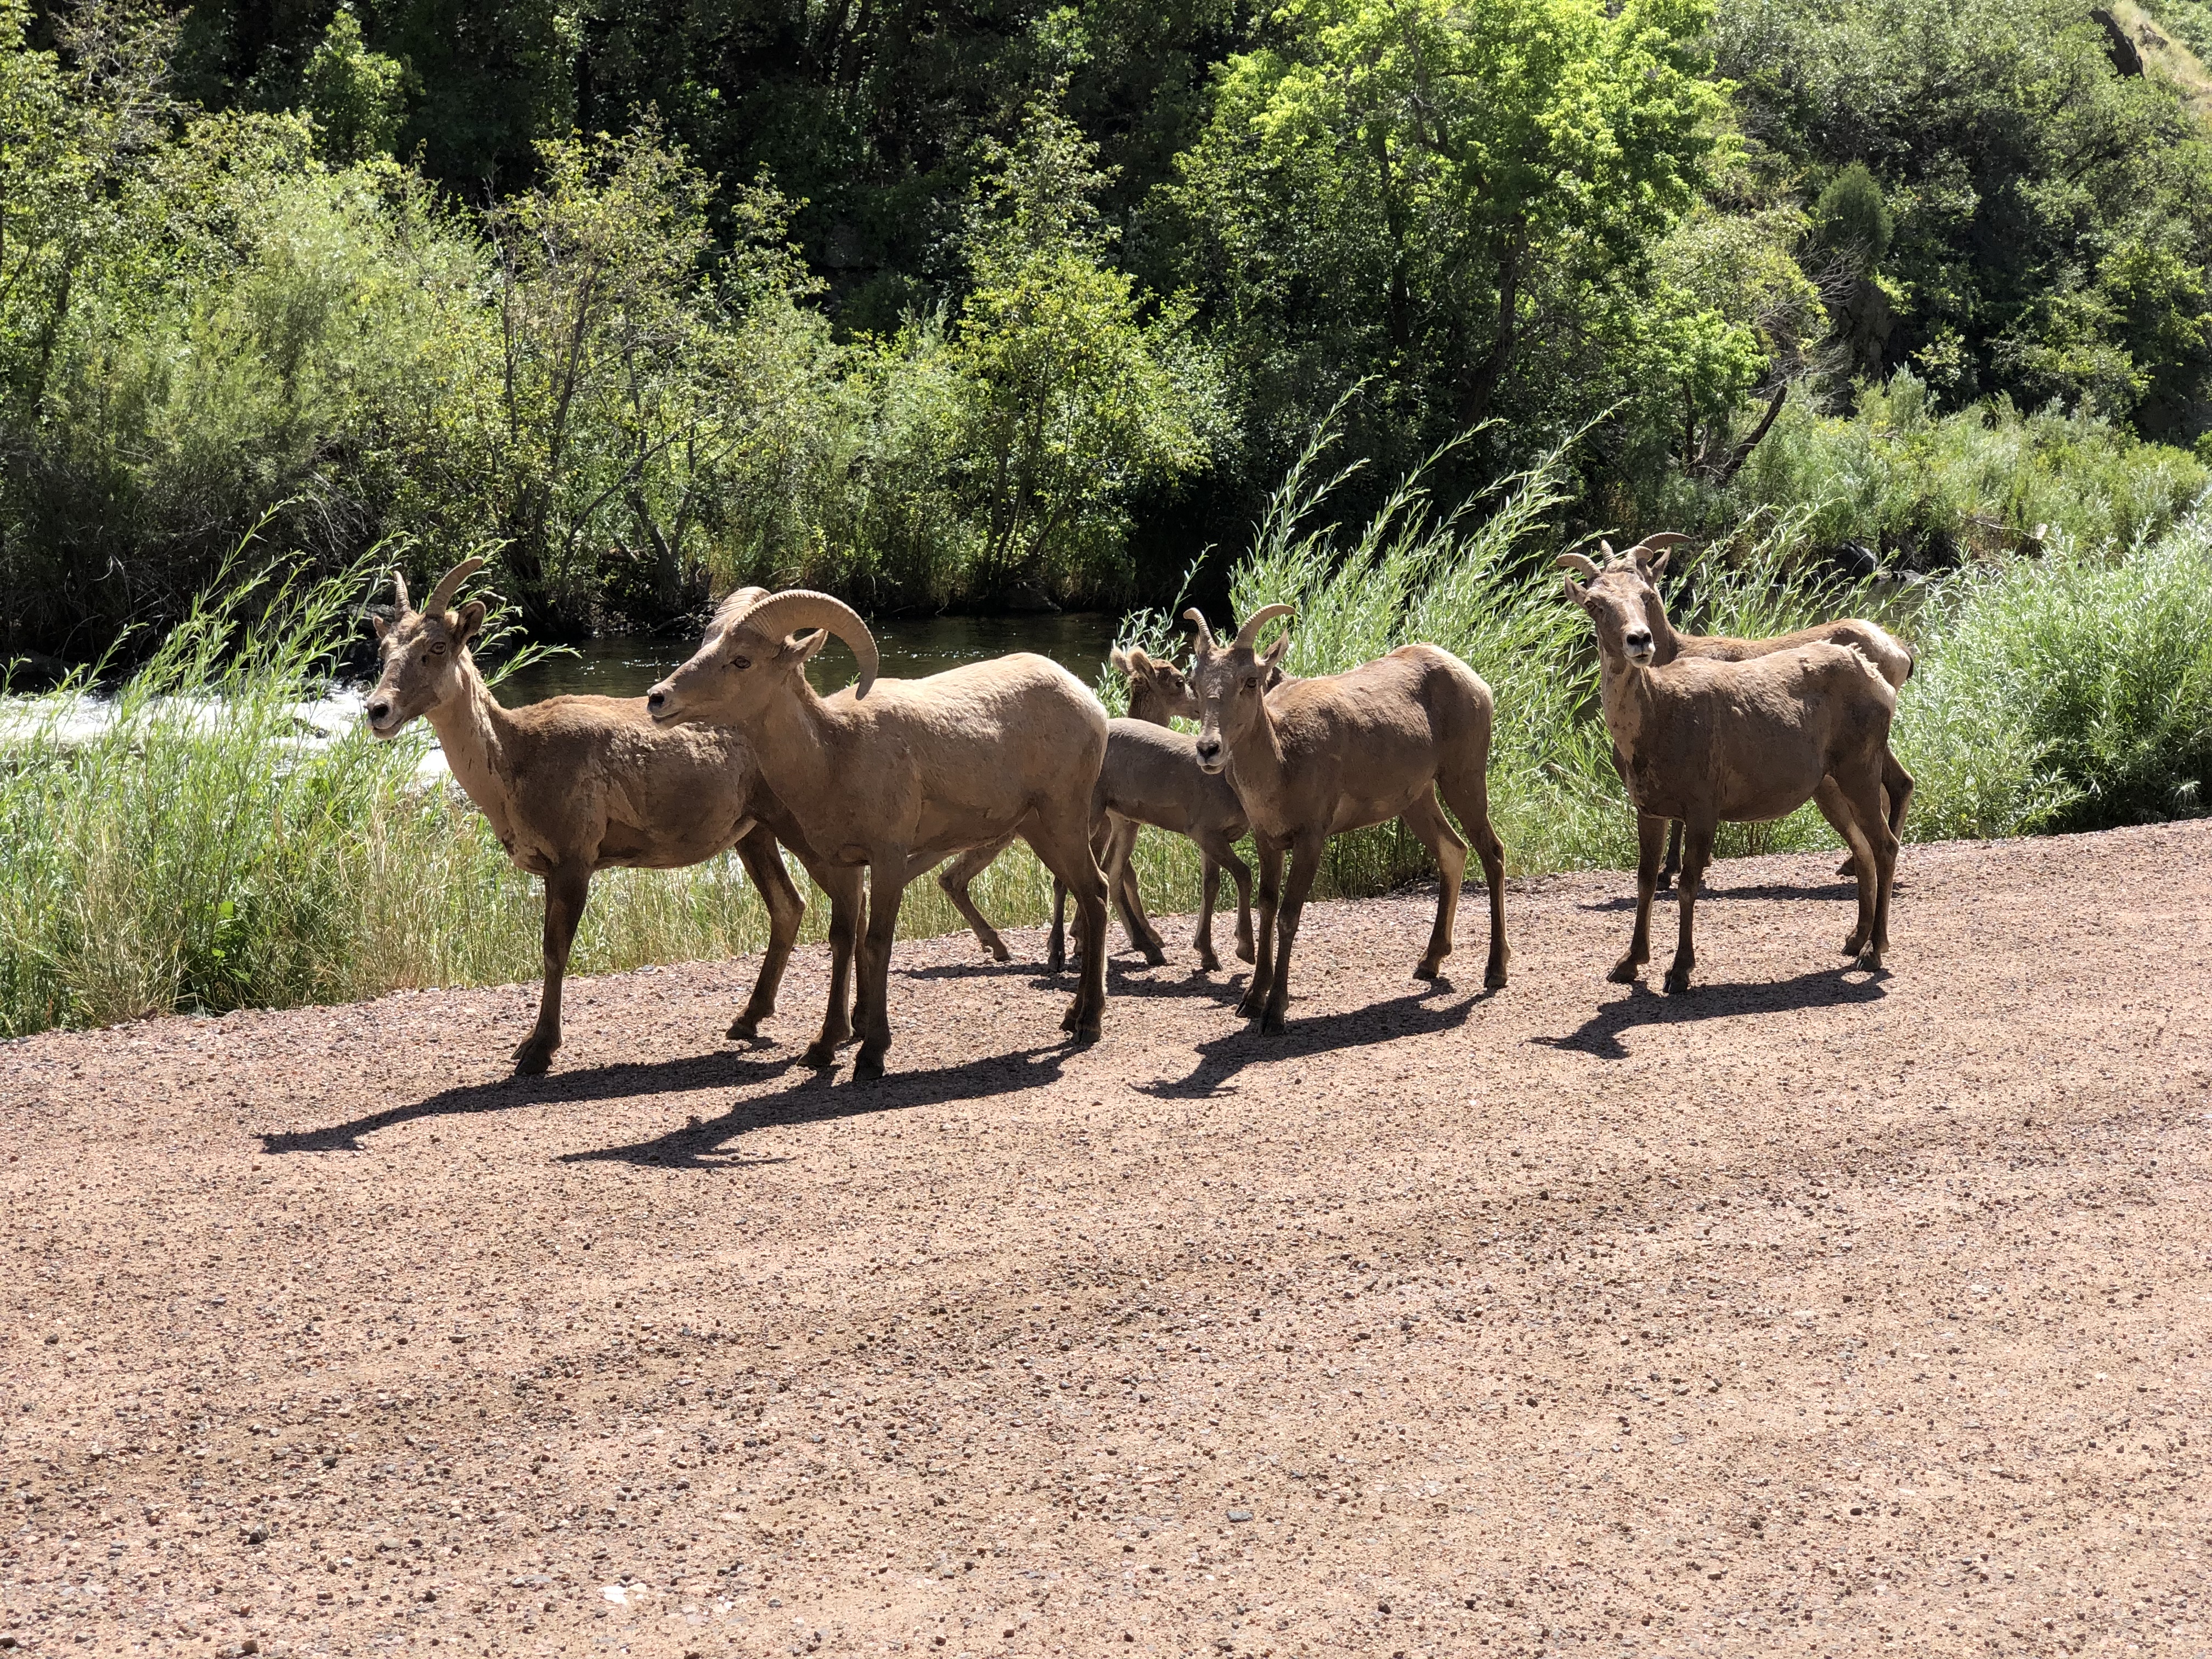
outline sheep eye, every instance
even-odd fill
[[[740,655],[731,659],[730,667],[735,671],[744,671],[751,665],[750,658]]]
[[[443,654],[447,649],[446,644],[442,641],[433,642],[429,648],[432,654],[436,655]]]

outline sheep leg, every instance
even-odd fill
[[[1033,813],[1021,831],[1040,859],[1068,889],[1077,902],[1079,939],[1083,952],[1078,992],[1061,1024],[1080,1042],[1097,1040],[1102,1034],[1104,1001],[1108,884],[1091,852],[1091,825],[1069,812],[1062,804],[1052,803]]]
[[[1684,854],[1678,892],[1680,919],[1676,954],[1664,978],[1665,990],[1676,994],[1690,990],[1690,976],[1696,963],[1693,945],[1693,921],[1698,890],[1710,860],[1716,827],[1715,823],[1689,822],[1685,824]]]
[[[1849,840],[1858,875],[1859,903],[1857,924],[1845,942],[1844,951],[1856,958],[1855,965],[1864,971],[1880,971],[1887,945],[1887,909],[1898,842],[1883,813],[1884,789],[1879,776],[1869,769],[1868,775],[1847,780],[1833,777],[1822,780],[1821,791],[1833,793],[1844,805],[1850,830]]]
[[[870,859],[866,923],[860,950],[859,1003],[855,1022],[861,1042],[853,1073],[855,1082],[882,1078],[890,1034],[888,1016],[888,969],[904,886],[905,858],[902,853],[896,856]]]
[[[560,865],[546,876],[543,941],[544,978],[537,1019],[531,1035],[514,1051],[514,1073],[519,1076],[544,1074],[554,1054],[562,1045],[562,1000],[564,977],[574,933],[586,903],[591,872],[587,864]]]
[[[1885,745],[1883,763],[1882,787],[1887,807],[1887,822],[1892,835],[1901,839],[1901,830],[1916,784],[1912,776],[1899,763],[1893,752]],[[1838,866],[1838,875],[1854,875],[1856,867],[1853,859],[1848,858]]]
[[[1133,862],[1133,849],[1140,825],[1114,814],[1109,821],[1112,827],[1106,843],[1107,857],[1100,860],[1115,895],[1116,906],[1131,944],[1143,954],[1149,966],[1162,966],[1167,960],[1162,939],[1146,911]]]
[[[1657,890],[1665,890],[1673,884],[1680,868],[1683,828],[1681,820],[1671,820],[1668,823],[1664,861],[1658,869],[1656,884]]]
[[[1445,803],[1450,807],[1481,864],[1488,894],[1491,933],[1484,982],[1486,989],[1496,990],[1505,987],[1511,953],[1505,933],[1504,848],[1487,812],[1486,744],[1481,763],[1449,771],[1441,780]]]
[[[1304,904],[1322,860],[1327,838],[1324,833],[1302,836],[1291,849],[1290,874],[1274,922],[1276,960],[1260,1029],[1262,1034],[1279,1034],[1285,1030],[1291,952]]]
[[[809,866],[809,877],[830,898],[829,941],[831,948],[830,983],[821,1032],[804,1053],[802,1064],[822,1069],[836,1065],[837,1049],[852,1037],[855,945],[866,914],[863,872],[856,868]]]
[[[760,1022],[775,1013],[777,992],[803,920],[805,907],[781,859],[777,842],[766,826],[757,826],[737,843],[736,850],[748,877],[769,912],[769,935],[756,984],[745,1006],[728,1028],[727,1036],[735,1040],[757,1038]]]
[[[1431,938],[1425,953],[1413,972],[1417,979],[1435,980],[1441,975],[1443,961],[1452,953],[1457,910],[1467,856],[1467,846],[1448,823],[1431,791],[1425,789],[1402,815],[1402,823],[1427,847],[1439,868],[1439,892]]]
[[[1281,891],[1283,847],[1261,839],[1255,832],[1255,841],[1259,868],[1259,892],[1255,962],[1250,983],[1237,1010],[1239,1018],[1260,1018],[1267,1004],[1274,972],[1274,944],[1275,927]]]
[[[998,933],[974,903],[969,890],[970,882],[985,870],[1012,842],[1011,834],[994,842],[974,848],[958,855],[938,874],[937,884],[963,919],[984,949],[998,962],[1010,961],[1010,953]],[[921,873],[909,871],[909,878]]]
[[[1638,824],[1639,849],[1637,912],[1629,951],[1607,975],[1611,982],[1632,985],[1638,981],[1641,969],[1650,960],[1650,925],[1651,906],[1657,887],[1662,848],[1668,839],[1670,821],[1648,814],[1638,814]]]
[[[1226,868],[1237,887],[1239,898],[1237,953],[1241,959],[1249,963],[1254,956],[1250,914],[1251,875],[1249,868],[1237,855],[1229,840],[1217,832],[1194,836],[1202,853],[1202,906],[1194,939],[1202,971],[1217,972],[1221,965],[1212,945],[1212,931],[1221,873]]]

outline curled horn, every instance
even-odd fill
[[[488,562],[483,556],[471,556],[452,568],[440,580],[425,603],[425,613],[434,617],[442,616],[453,598],[465,580]]]
[[[400,617],[407,615],[411,609],[410,595],[404,573],[395,568],[392,573],[396,605],[396,614]]]
[[[1183,618],[1194,627],[1198,646],[1204,649],[1214,649],[1215,641],[1202,611],[1194,606],[1183,612]]]
[[[1558,555],[1554,562],[1558,567],[1578,573],[1587,580],[1595,580],[1601,574],[1597,566],[1587,556],[1578,553],[1569,552]]]
[[[1628,551],[1642,562],[1649,563],[1650,556],[1662,552],[1674,545],[1687,543],[1693,538],[1682,532],[1662,532],[1655,533],[1644,538]]]
[[[1259,630],[1268,622],[1279,617],[1288,617],[1296,616],[1295,606],[1278,603],[1263,606],[1244,621],[1232,643],[1231,649],[1254,649]]]
[[[880,658],[871,632],[858,614],[841,600],[813,590],[790,590],[775,593],[732,613],[727,620],[731,625],[742,624],[757,633],[779,640],[795,633],[822,628],[844,641],[853,651],[860,665],[855,698],[866,697],[878,676]]]

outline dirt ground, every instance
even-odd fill
[[[1194,978],[1179,931],[1168,969],[1117,960],[1103,1043],[1059,1047],[1064,986],[953,939],[901,949],[891,1078],[860,1087],[797,1067],[823,981],[819,952],[796,961],[770,1044],[720,1039],[751,970],[734,962],[574,983],[568,1046],[546,1079],[505,1080],[535,988],[402,994],[357,1007],[162,1022],[0,1047],[8,1307],[0,1358],[1,1644],[38,1654],[1305,1655],[2203,1653],[2209,1650],[2207,1121],[2212,1100],[2212,823],[2077,838],[1907,849],[1887,977],[1840,969],[1851,901],[1821,857],[1723,863],[1702,915],[1700,989],[1682,999],[1603,981],[1628,929],[1622,876],[1561,878],[1512,892],[1513,984],[1483,997],[1480,905],[1463,910],[1456,987],[1413,982],[1428,895],[1310,911],[1287,1036],[1263,1041],[1231,1016],[1240,975]]]

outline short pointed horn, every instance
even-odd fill
[[[1560,568],[1577,572],[1588,580],[1595,580],[1601,573],[1597,566],[1587,556],[1578,553],[1569,552],[1558,555],[1554,562]]]
[[[1183,612],[1183,619],[1193,626],[1198,644],[1202,647],[1211,649],[1215,647],[1215,641],[1202,611],[1194,606]]]
[[[855,690],[856,698],[865,698],[878,676],[880,655],[867,625],[852,608],[830,595],[811,590],[789,590],[775,593],[728,617],[730,625],[742,624],[761,634],[780,639],[794,633],[822,627],[846,642],[858,659],[859,675]]]
[[[1296,615],[1295,607],[1279,603],[1265,605],[1244,621],[1232,643],[1231,649],[1250,649],[1254,647],[1259,630],[1268,622],[1278,617],[1291,617]]]
[[[489,562],[483,556],[472,556],[450,569],[438,582],[426,602],[424,613],[434,617],[442,615],[464,581]]]
[[[404,573],[396,568],[392,572],[397,611],[398,615],[403,617],[410,612],[411,606],[409,592]]]

